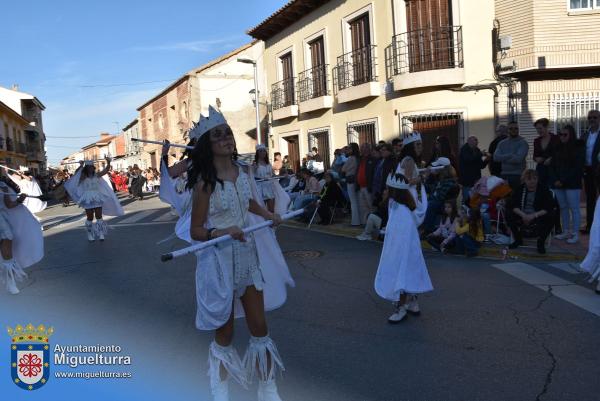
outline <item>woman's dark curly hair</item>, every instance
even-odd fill
[[[186,148],[182,154],[180,158],[180,160],[182,160],[187,157],[191,157],[192,150]],[[186,146],[195,146],[197,142],[197,140],[196,138],[192,138],[187,144]]]
[[[191,163],[187,170],[188,176],[188,180],[185,188],[192,191],[197,182],[203,181],[203,190],[208,191],[209,188],[211,192],[215,189],[217,183],[223,185],[223,181],[219,179],[213,162],[214,158],[212,150],[212,144],[210,139],[212,131],[225,130],[229,132],[227,133],[233,136],[231,128],[227,125],[223,125],[214,128],[202,135],[197,141],[194,148],[191,152]],[[233,151],[232,160],[237,160],[238,156],[237,150]]]

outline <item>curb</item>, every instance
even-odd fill
[[[553,262],[558,261],[579,262],[582,258],[571,253],[562,252],[556,253],[549,253],[542,255],[535,253],[525,252],[510,250],[505,261],[514,260],[528,260],[538,262]],[[310,231],[352,239],[355,239],[355,236],[361,233],[363,229],[355,229],[348,227],[320,226],[315,224],[309,229],[307,224],[293,221],[286,221],[282,226],[301,230]],[[477,257],[473,259],[486,259],[503,260],[502,253],[502,247],[493,246],[495,247],[482,247]],[[433,253],[438,253],[425,241],[421,241],[422,248]],[[374,243],[379,241],[370,241]],[[461,256],[459,255],[450,255],[453,256]]]

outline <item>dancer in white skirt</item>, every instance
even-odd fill
[[[418,316],[420,311],[416,295],[434,290],[433,289],[422,252],[418,229],[423,220],[427,206],[426,194],[423,186],[421,186],[420,200],[417,194],[416,188],[410,183],[414,178],[414,173],[409,174],[402,167],[410,165],[412,171],[416,172],[413,159],[407,158],[400,163],[395,174],[390,174],[386,182],[389,193],[389,218],[382,252],[375,280],[375,291],[383,298],[396,303],[395,311],[388,319],[388,323],[397,323],[403,320],[409,312]]]
[[[0,281],[4,282],[8,291],[12,294],[16,294],[20,292],[15,281],[20,281],[28,277],[23,269],[35,264],[42,259],[44,253],[42,232],[40,223],[35,218],[22,204],[27,195],[22,194],[17,197],[16,193],[4,182],[0,180],[0,194],[2,198],[0,202],[0,251],[2,258],[2,268],[0,274]]]
[[[234,240],[225,244],[203,250],[197,253],[196,285],[197,305],[196,326],[201,330],[215,330],[215,337],[209,348],[209,376],[214,400],[222,401],[229,400],[229,379],[233,378],[245,387],[256,375],[259,381],[258,401],[281,401],[275,382],[276,373],[285,369],[275,344],[269,335],[264,311],[280,307],[286,300],[286,285],[294,284],[272,229],[268,228],[245,235],[241,229],[268,219],[277,224],[281,222],[280,216],[269,211],[264,206],[256,188],[252,168],[236,163],[234,135],[221,114],[210,106],[208,118],[202,117],[198,126],[193,129],[199,140],[192,154],[192,165],[188,172],[188,188],[192,190],[192,207],[189,233],[192,242],[208,240],[230,234]],[[249,345],[242,361],[232,345],[234,324],[234,317],[244,317],[251,335]]]
[[[588,253],[580,265],[582,270],[590,274],[590,282],[598,281],[597,282],[595,290],[597,294],[600,294],[600,197],[596,204],[593,223],[590,232]]]
[[[103,176],[109,171],[110,167],[111,158],[106,157],[106,167],[101,171],[97,173],[93,161],[82,162],[74,176],[65,183],[65,187],[73,199],[81,208],[85,209],[87,219],[85,224],[88,240],[92,243],[96,238],[103,242],[108,231],[108,227],[106,223],[103,219],[103,214],[115,216],[119,216],[124,214],[123,208],[115,195],[111,186],[104,180]],[[94,224],[94,217],[97,219]]]
[[[37,197],[44,195],[36,179],[25,170],[25,171],[18,173],[12,173],[8,170],[7,173],[8,177],[19,186],[21,194],[30,195],[30,197],[26,197],[22,204],[37,218],[38,217],[34,215],[44,210],[47,206],[47,202],[41,200]]]
[[[256,146],[256,150],[253,168],[255,171],[255,177],[259,180],[272,178],[274,175],[273,169],[269,161],[269,157],[265,146],[261,144]],[[258,188],[259,194],[266,205],[269,211],[274,212],[275,208],[275,195],[274,190],[275,180],[259,181],[258,184]]]

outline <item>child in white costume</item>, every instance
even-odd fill
[[[403,169],[403,165],[409,165],[410,160],[404,160],[398,167],[395,174],[390,174],[386,181],[389,192],[389,218],[382,252],[375,280],[375,291],[383,298],[397,303],[395,312],[389,317],[388,322],[397,323],[404,319],[407,313],[419,314],[420,310],[417,302],[416,295],[433,290],[431,282],[422,253],[418,227],[422,223],[427,207],[427,200],[425,190],[422,185],[420,200],[417,194],[416,186],[410,184],[414,179],[413,174],[409,174]]]
[[[0,201],[0,249],[2,257],[2,270],[0,276],[0,281],[5,282],[7,290],[12,294],[19,294],[16,282],[28,277],[23,269],[36,263],[43,258],[44,251],[41,225],[28,209],[22,205],[25,198],[24,194],[17,197],[16,193],[4,182],[0,181],[0,193],[3,197]]]
[[[590,281],[592,282],[598,280],[595,291],[600,295],[600,197],[595,208],[593,223],[590,232],[588,253],[580,266],[586,272],[590,274]]]
[[[74,176],[65,183],[65,187],[71,197],[81,208],[85,209],[87,219],[85,223],[88,239],[91,243],[97,238],[101,241],[103,241],[108,231],[108,227],[106,223],[103,219],[103,214],[114,216],[120,216],[125,213],[111,186],[103,178],[110,168],[110,163],[111,159],[107,156],[106,160],[107,164],[103,170],[97,173],[94,164],[90,161],[82,162]],[[93,223],[94,217],[96,218],[96,224]]]
[[[233,133],[221,114],[210,106],[208,118],[201,116],[200,122],[190,133],[190,137],[197,137],[198,141],[191,155],[192,164],[188,172],[187,188],[193,191],[191,212],[181,217],[176,228],[178,236],[192,242],[205,241],[229,234],[235,240],[200,251],[197,255],[196,282],[197,307],[196,326],[201,330],[215,330],[215,339],[209,347],[209,374],[212,394],[215,400],[222,401],[229,400],[229,379],[233,378],[244,386],[257,375],[259,380],[258,401],[280,401],[275,380],[276,372],[285,370],[274,342],[269,336],[264,312],[280,307],[286,300],[286,285],[294,285],[272,229],[262,229],[246,236],[241,229],[268,219],[278,224],[280,217],[266,209],[258,193],[252,169],[236,162],[235,143]],[[247,351],[242,361],[232,345],[234,318],[245,316],[251,335]]]

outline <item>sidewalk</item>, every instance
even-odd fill
[[[513,250],[508,250],[507,258],[511,259],[530,260],[540,262],[566,261],[573,262],[579,262],[585,257],[588,248],[589,236],[586,234],[580,234],[580,239],[578,244],[569,244],[562,240],[552,239],[545,255],[541,255],[537,253],[535,239],[525,239],[525,245]],[[309,230],[339,236],[350,238],[354,238],[362,232],[362,228],[353,227],[350,224],[349,216],[337,217],[334,224],[324,226],[317,224],[313,224]],[[499,259],[503,259],[503,246],[489,243],[485,243],[480,250],[479,257]],[[308,230],[308,224],[295,221],[287,221],[285,226]],[[422,241],[422,249],[433,250],[431,246],[425,241]]]

